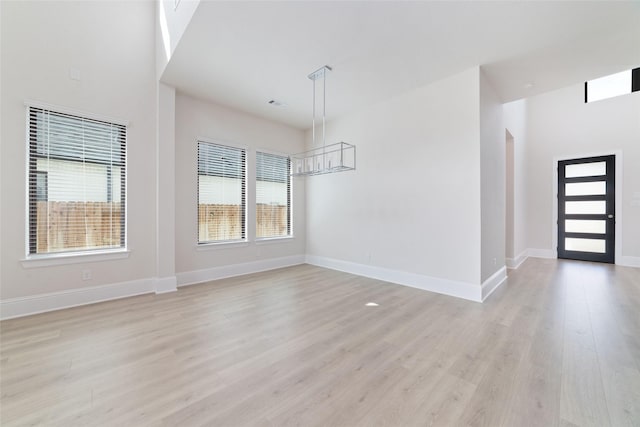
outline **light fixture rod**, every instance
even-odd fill
[[[326,133],[325,128],[326,128],[325,124],[326,120],[326,72],[324,73],[323,84],[323,110],[322,125],[323,141],[322,139],[323,147],[323,154],[325,153],[326,141]],[[323,155],[323,168],[327,169],[326,168],[326,155]]]
[[[312,143],[315,147],[316,141],[316,129],[315,122],[317,106],[316,105],[316,80],[323,79],[322,98],[322,146],[325,147],[326,145],[326,78],[327,72],[333,69],[327,65],[326,65],[318,69],[308,75],[308,78],[313,81],[313,87],[312,132]],[[327,165],[323,165],[323,167]]]
[[[315,126],[316,106],[316,90],[315,79],[313,79],[313,99],[312,120],[312,144],[315,145],[315,139],[316,141],[315,134]]]
[[[296,177],[316,175],[355,170],[356,153],[356,149],[355,145],[342,142],[326,145],[326,77],[328,71],[332,71],[331,67],[325,65],[307,76],[313,83],[313,106],[312,110],[313,114],[312,125],[312,148],[310,150],[290,156],[291,164],[291,175]],[[318,111],[316,91],[316,80],[323,79],[322,96],[322,146],[316,144],[316,114]]]

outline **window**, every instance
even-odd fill
[[[256,238],[265,238],[282,237],[291,235],[291,190],[290,161],[289,157],[257,152],[256,157]]]
[[[640,68],[636,68],[585,82],[585,103],[592,102],[631,93],[636,91],[640,91]]]
[[[246,236],[246,150],[208,142],[198,141],[198,244],[245,240]]]
[[[29,225],[28,238],[30,255],[121,248],[125,248],[125,204],[126,126],[29,106],[29,121],[28,208]]]

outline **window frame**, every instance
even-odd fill
[[[255,211],[255,221],[256,225],[255,232],[255,239],[257,243],[285,239],[290,239],[294,237],[293,224],[293,189],[292,168],[292,164],[291,157],[287,154],[266,149],[256,149],[255,154],[255,199],[254,203]],[[287,234],[285,235],[262,237],[258,237],[257,224],[257,207],[258,203],[257,198],[258,197],[257,190],[258,175],[257,171],[258,165],[258,153],[284,158],[287,160],[287,169],[288,167],[287,179]]]
[[[609,99],[616,98],[621,96],[628,95],[632,93],[640,91],[640,67],[636,67],[629,70],[624,70],[584,82],[584,103],[588,104]],[[595,99],[596,100],[589,100],[589,85],[593,80],[597,80],[606,78],[627,71],[629,71],[631,75],[631,83],[629,92],[607,96],[607,97]]]
[[[196,227],[196,248],[201,249],[224,246],[226,247],[239,246],[244,246],[249,242],[248,235],[248,205],[247,201],[248,191],[248,178],[247,174],[248,170],[248,148],[231,142],[203,137],[196,137],[196,210],[195,215],[196,219],[195,223]],[[237,150],[241,153],[242,161],[242,171],[241,192],[240,196],[241,202],[241,221],[242,237],[238,239],[210,240],[204,241],[200,241],[200,234],[199,230],[200,224],[199,212],[200,202],[200,162],[199,158],[200,154],[200,143],[219,146],[225,148]]]
[[[29,99],[24,101],[25,111],[25,221],[25,257],[20,260],[25,268],[39,267],[126,258],[129,256],[128,241],[128,143],[129,121],[121,118],[112,117]],[[37,222],[32,224],[31,176],[35,177],[36,188],[33,189],[34,202],[38,202],[37,179],[38,171],[32,168],[32,163],[37,163],[37,157],[33,157],[36,162],[32,162],[32,135],[30,130],[32,109],[37,109],[61,115],[72,116],[78,119],[100,122],[121,127],[123,128],[124,134],[122,152],[124,159],[120,166],[122,174],[120,192],[122,207],[120,247],[76,248],[68,250],[41,253],[33,252],[32,231],[34,226],[37,233]],[[48,174],[46,180],[47,191],[49,189]],[[45,200],[49,201],[48,193]]]

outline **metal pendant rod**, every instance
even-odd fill
[[[334,144],[326,145],[326,80],[327,72],[333,70],[328,66],[323,66],[307,76],[313,83],[313,97],[312,142],[313,148],[307,151],[290,156],[291,164],[291,176],[305,176],[316,175],[355,170],[356,149],[355,145],[342,142]],[[316,100],[316,80],[323,79],[322,96],[322,146],[316,146],[316,115],[317,109]]]
[[[329,66],[326,65],[318,69],[308,75],[308,78],[313,81],[313,107],[312,130],[312,142],[315,147],[316,140],[315,123],[316,109],[316,80],[323,79],[323,96],[322,100],[323,104],[322,111],[322,144],[324,148],[326,145],[326,138],[325,134],[326,124],[326,73],[333,69]]]
[[[313,80],[313,102],[312,123],[312,145],[315,145],[315,125],[316,105],[316,93],[315,80]]]
[[[326,145],[325,130],[326,110],[326,73],[323,73],[323,116],[322,120],[323,130],[323,147],[327,146]],[[315,81],[314,84],[315,86]]]
[[[326,133],[325,129],[326,113],[326,71],[323,78],[323,107],[322,128],[322,132],[323,136],[322,140],[323,146],[323,169],[326,169],[327,165],[326,148]]]

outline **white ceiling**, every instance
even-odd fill
[[[347,2],[282,2],[208,1],[202,0],[161,79],[189,94],[304,129],[311,125],[312,84],[306,75],[327,63],[335,69],[327,78],[327,115],[330,119],[478,65],[482,66],[503,101],[511,101],[626,69],[640,66],[640,2],[580,2],[534,2],[516,1],[494,2],[392,2],[369,1]],[[267,104],[271,98],[286,103],[287,107],[274,107]]]

